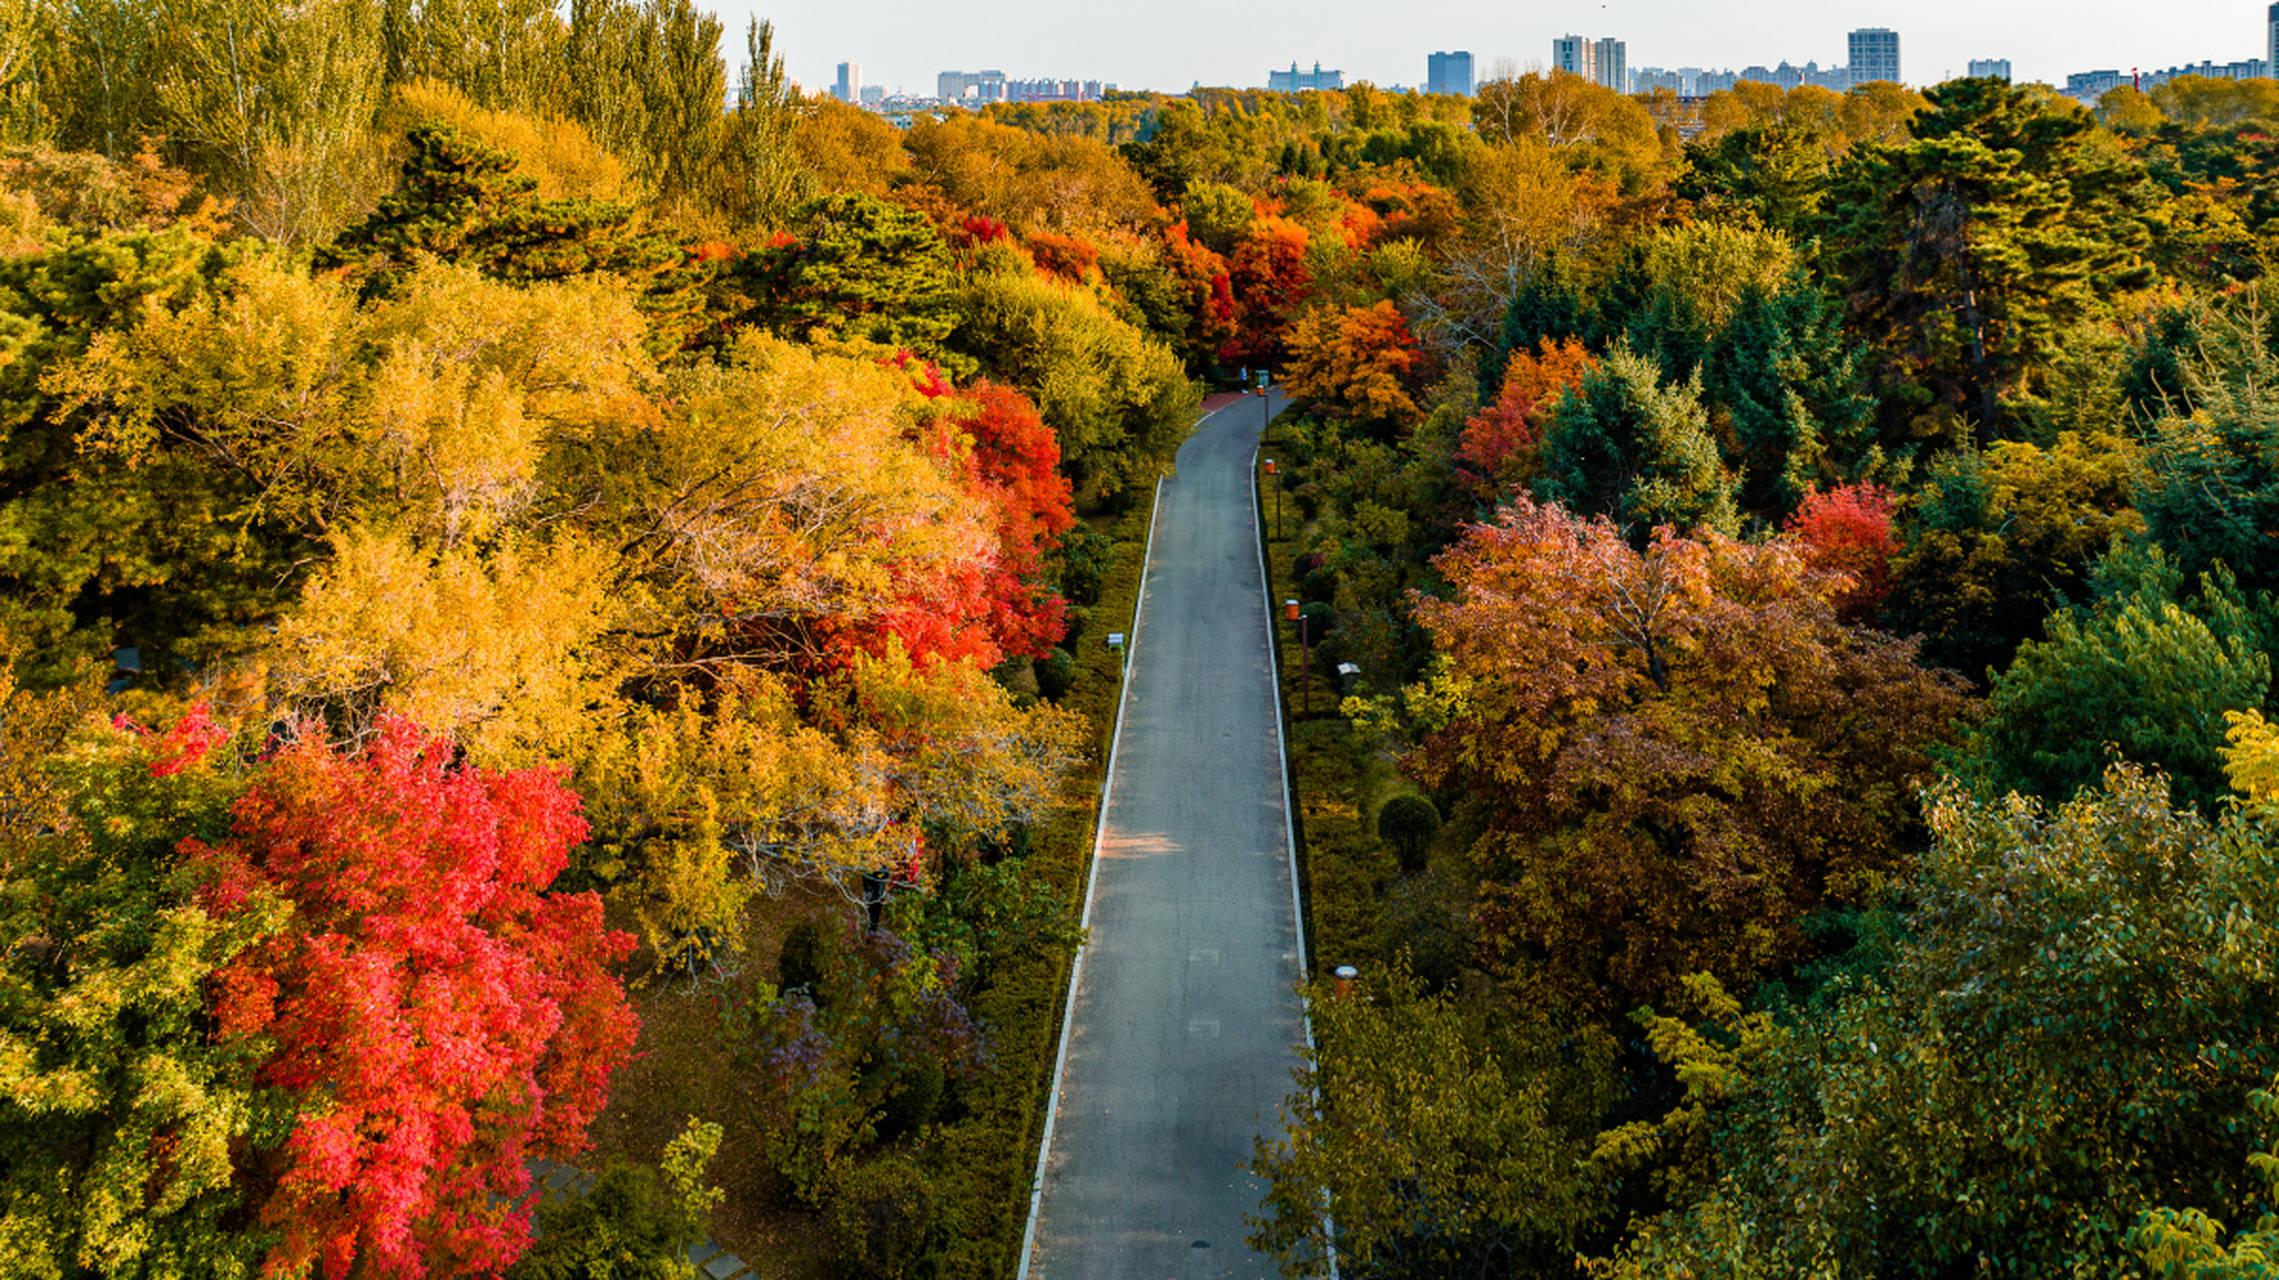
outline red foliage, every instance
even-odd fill
[[[1039,270],[1047,275],[1076,284],[1084,284],[1098,265],[1099,252],[1095,246],[1080,238],[1040,232],[1029,237],[1027,247]]]
[[[953,394],[952,387],[937,365],[914,354],[906,349],[900,349],[892,356],[878,361],[882,367],[902,370],[909,375],[916,390],[927,400],[937,399]]]
[[[198,764],[213,747],[228,739],[229,731],[212,720],[208,705],[202,702],[193,705],[181,719],[151,744],[149,770],[153,778],[166,778]],[[122,713],[113,718],[112,727],[147,738],[153,736],[152,731],[139,726]]]
[[[1279,215],[1263,215],[1254,220],[1230,260],[1229,273],[1240,310],[1238,331],[1220,347],[1221,358],[1231,364],[1277,367],[1285,361],[1288,330],[1314,283],[1305,261],[1310,235],[1302,225]]]
[[[995,218],[983,215],[973,215],[965,218],[949,229],[946,236],[952,246],[959,249],[970,249],[989,244],[1011,240],[1011,233],[1006,224]]]
[[[1452,194],[1426,182],[1378,185],[1369,189],[1362,201],[1381,218],[1381,228],[1374,242],[1379,243],[1403,239],[1413,239],[1429,244],[1437,244],[1452,235],[1461,223],[1461,207]]]
[[[1852,484],[1823,493],[1809,492],[1784,527],[1786,532],[1802,543],[1806,560],[1816,568],[1840,572],[1850,578],[1850,585],[1834,598],[1840,618],[1852,623],[1871,615],[1892,588],[1891,560],[1899,548],[1893,529],[1890,491],[1874,484]]]
[[[1343,206],[1339,221],[1339,229],[1347,247],[1355,251],[1363,251],[1373,247],[1384,230],[1384,221],[1375,209],[1363,204],[1347,202]]]
[[[717,240],[707,240],[696,245],[689,250],[692,260],[701,264],[737,260],[744,257],[742,250],[731,244]]]
[[[1239,313],[1226,260],[1208,247],[1192,240],[1185,221],[1172,225],[1165,234],[1167,264],[1186,286],[1199,323],[1201,345],[1214,351],[1231,341],[1236,331]]]
[[[856,650],[882,654],[891,638],[919,663],[973,661],[987,668],[1009,656],[1044,656],[1066,633],[1066,606],[1046,578],[1046,558],[1052,544],[1074,524],[1071,485],[1060,473],[1058,440],[1032,401],[1015,389],[985,382],[945,395],[943,411],[923,423],[916,444],[956,475],[959,486],[978,502],[983,518],[970,554],[898,568],[887,604],[871,619],[819,620],[815,626],[830,668]]]
[[[452,764],[453,747],[398,719],[356,756],[310,741],[283,750],[235,804],[232,835],[217,847],[183,846],[214,868],[213,905],[242,901],[248,885],[265,883],[295,905],[290,926],[216,975],[217,1036],[269,1050],[260,1078],[298,1100],[301,1110],[272,1185],[260,1194],[262,1220],[282,1235],[267,1269],[274,1274],[466,1275],[500,1270],[527,1247],[528,1215],[509,1206],[527,1190],[527,1159],[576,1154],[638,1027],[610,965],[630,954],[632,937],[605,929],[595,894],[543,894],[587,831],[576,796],[549,772],[490,773]]]
[[[1537,353],[1515,352],[1507,365],[1496,402],[1470,417],[1460,437],[1457,459],[1468,467],[1477,488],[1492,493],[1509,487],[1515,476],[1505,474],[1523,467],[1541,436],[1552,410],[1568,391],[1577,388],[1597,362],[1580,343],[1570,338],[1560,345],[1544,338]]]

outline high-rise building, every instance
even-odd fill
[[[1554,38],[1552,64],[1555,69],[1573,74],[1623,93],[1629,90],[1625,42],[1611,37],[1594,40],[1574,35]]]
[[[2279,3],[2272,3],[2267,11],[2267,29],[2266,66],[2275,74],[2279,74]]]
[[[1853,85],[1862,85],[1876,81],[1901,82],[1900,40],[1897,32],[1884,28],[1870,28],[1851,31],[1848,38],[1850,79]]]
[[[1470,97],[1474,87],[1472,55],[1466,51],[1451,52],[1434,52],[1428,56],[1428,71],[1425,88],[1427,93]]]
[[[843,61],[837,65],[837,77],[833,92],[835,98],[844,103],[859,104],[861,100],[862,78],[860,64]]]
[[[1301,71],[1295,61],[1287,72],[1276,70],[1269,72],[1269,90],[1276,92],[1302,92],[1343,89],[1344,85],[1342,70],[1323,70],[1317,60],[1311,72]]]
[[[2009,59],[1973,59],[1968,62],[1968,77],[1973,78],[1993,78],[2007,82],[2012,79],[2012,65]]]

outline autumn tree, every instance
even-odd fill
[[[188,841],[183,852],[215,877],[208,900],[225,911],[253,894],[290,901],[293,927],[240,953],[215,976],[216,1039],[266,1049],[257,1079],[295,1099],[301,1114],[283,1145],[275,1180],[257,1191],[260,1219],[280,1234],[272,1266],[344,1277],[360,1266],[406,1274],[498,1268],[528,1245],[527,1211],[512,1206],[528,1185],[528,1159],[574,1156],[606,1098],[609,1076],[631,1049],[637,1024],[610,969],[632,949],[631,936],[605,930],[595,895],[545,893],[586,831],[575,797],[550,773],[489,774],[455,765],[450,745],[395,720],[354,758],[307,741],[281,752],[233,805],[229,834],[214,842]]]
[[[1223,362],[1240,366],[1280,367],[1287,359],[1289,330],[1314,287],[1314,276],[1306,258],[1313,236],[1300,222],[1277,215],[1254,219],[1228,256],[1228,273],[1239,312],[1235,331],[1218,353]]]
[[[1805,955],[1800,918],[1818,906],[1856,898],[1870,876],[1895,864],[1892,832],[1906,822],[1908,789],[1927,773],[1926,748],[1945,737],[1963,702],[1954,681],[1917,666],[1913,644],[1843,627],[1832,603],[1844,584],[1780,543],[1755,547],[1707,530],[1695,541],[1663,527],[1641,551],[1606,519],[1584,520],[1522,498],[1435,561],[1449,594],[1416,600],[1417,616],[1444,657],[1408,697],[1423,729],[1412,764],[1427,787],[1462,787],[1488,804],[1492,817],[1470,852],[1484,882],[1479,915],[1505,972],[1601,1010],[1657,998],[1683,973],[1702,968],[1739,983]]]
[[[1319,307],[1304,314],[1293,327],[1289,338],[1290,358],[1284,370],[1284,383],[1291,395],[1334,408],[1358,424],[1410,424],[1419,412],[1410,392],[1419,358],[1415,343],[1404,318],[1390,301],[1381,301],[1370,307]]]
[[[1537,449],[1559,400],[1580,388],[1586,375],[1599,363],[1581,343],[1571,338],[1556,344],[1546,337],[1535,350],[1514,351],[1506,364],[1495,400],[1467,419],[1457,450],[1457,461],[1477,471],[1483,483],[1502,493],[1510,491],[1532,471]]]
[[[546,894],[583,830],[575,799],[550,772],[490,773],[452,763],[450,748],[397,721],[364,753],[348,756],[307,738],[244,772],[215,722],[198,707],[161,735],[122,725],[84,730],[55,764],[68,798],[59,827],[9,831],[9,1103],[0,1123],[10,1171],[0,1197],[0,1231],[34,1271],[249,1276],[255,1272],[497,1270],[527,1247],[527,1158],[574,1155],[633,1039],[634,1021],[610,968],[631,940],[603,929],[593,894]]]
[[[1783,529],[1800,542],[1806,560],[1815,568],[1842,573],[1850,580],[1833,601],[1840,617],[1853,624],[1871,619],[1891,589],[1891,561],[1898,549],[1893,522],[1892,494],[1886,489],[1869,483],[1807,493]]]

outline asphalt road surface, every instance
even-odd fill
[[[1272,1130],[1305,1034],[1295,987],[1302,963],[1250,475],[1263,414],[1254,396],[1207,417],[1179,453],[1176,475],[1163,483],[1089,902],[1090,939],[1081,958],[1025,1275],[1035,1280],[1247,1280],[1272,1276],[1271,1265],[1244,1245],[1243,1215],[1258,1210],[1259,1184],[1239,1168],[1252,1154],[1254,1136]]]

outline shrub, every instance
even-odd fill
[[[1394,796],[1380,808],[1377,819],[1377,835],[1395,848],[1402,874],[1412,876],[1424,870],[1429,842],[1441,826],[1441,817],[1436,807],[1427,797],[1413,793]]]
[[[1039,694],[1050,701],[1058,703],[1065,697],[1073,682],[1075,671],[1075,659],[1067,649],[1056,647],[1044,658],[1035,663],[1035,678]]]
[[[829,1226],[843,1271],[850,1276],[893,1278],[906,1275],[923,1254],[935,1213],[932,1191],[923,1173],[901,1159],[889,1159],[857,1168],[848,1175],[832,1203]]]

